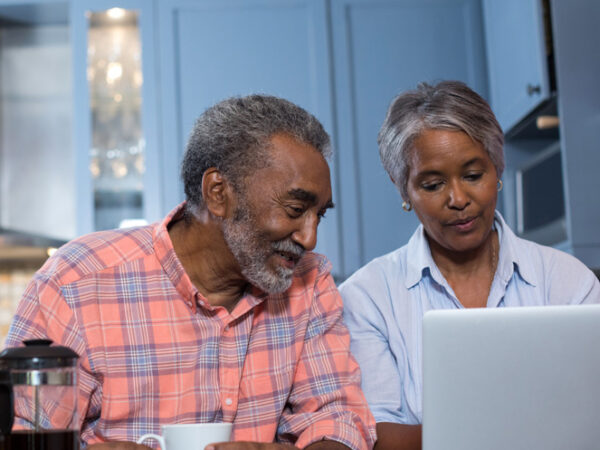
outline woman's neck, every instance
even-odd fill
[[[498,263],[499,244],[497,231],[492,230],[485,241],[477,248],[467,252],[450,251],[438,245],[430,239],[430,247],[432,256],[437,266],[444,277],[453,290],[460,302],[466,307],[483,307],[487,306],[487,301]]]

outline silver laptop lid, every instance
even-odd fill
[[[424,317],[424,338],[423,450],[531,450],[600,449],[600,305],[585,305],[430,311]]]

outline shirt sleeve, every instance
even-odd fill
[[[290,436],[298,436],[295,445],[301,448],[323,439],[334,440],[354,449],[371,449],[375,441],[375,424],[360,387],[360,370],[349,349],[349,335],[342,318],[342,301],[331,274],[316,278],[315,297],[312,303],[304,344],[297,366],[292,389],[288,402],[290,406],[283,412],[278,429],[278,436],[281,441],[293,442]]]
[[[414,412],[408,410],[404,397],[403,376],[398,366],[405,363],[406,355],[400,349],[405,348],[402,342],[397,342],[395,354],[391,349],[389,332],[386,317],[394,317],[391,307],[391,299],[387,292],[389,288],[380,271],[375,271],[367,266],[339,287],[344,303],[344,319],[351,335],[351,351],[358,362],[362,373],[362,388],[377,423],[386,422],[409,424],[416,424],[418,421]]]
[[[26,289],[19,303],[8,334],[6,342],[6,347],[14,347],[21,346],[23,341],[31,339],[51,339],[54,344],[68,347],[75,351],[80,357],[78,361],[78,390],[77,407],[80,426],[82,425],[86,415],[93,411],[94,403],[99,409],[100,401],[92,395],[99,390],[99,384],[89,369],[89,365],[86,355],[85,344],[79,332],[74,313],[63,297],[61,290],[54,282],[38,272]],[[44,407],[44,414],[41,419],[46,425],[53,424],[55,428],[59,423],[66,409],[71,410],[71,406],[65,407],[59,403],[63,399],[57,398],[57,402],[50,401]],[[16,423],[26,428],[32,421],[29,416],[31,408],[16,396],[15,403],[22,402],[22,407],[16,407],[17,416]]]

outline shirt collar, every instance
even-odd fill
[[[518,244],[519,239],[508,226],[499,212],[495,210],[494,226],[498,233],[500,247],[498,267],[496,273],[507,284],[515,270],[528,283],[534,286],[537,284],[535,278],[535,270],[523,251],[519,251]],[[428,241],[421,223],[407,244],[407,274],[405,280],[405,285],[407,289],[415,285],[428,273],[440,284],[444,285],[443,278],[432,257]]]
[[[499,277],[506,285],[512,277],[515,271],[517,272],[524,281],[533,286],[537,286],[536,271],[530,259],[520,244],[521,239],[517,237],[507,224],[500,213],[496,210],[494,225],[498,232],[500,247],[498,267],[496,273],[496,277]]]
[[[176,254],[168,230],[168,226],[172,221],[180,219],[183,215],[186,202],[183,202],[177,206],[165,217],[163,221],[156,224],[153,231],[153,237],[155,254],[168,277],[171,281],[180,295],[195,312],[197,303],[209,310],[215,309],[202,296],[192,282]],[[236,306],[232,312],[235,316],[239,316],[265,300],[268,294],[251,285],[249,290]]]
[[[195,310],[196,304],[195,298],[198,291],[189,278],[176,254],[170,237],[168,231],[169,224],[174,220],[178,219],[183,215],[185,202],[183,202],[176,207],[160,222],[155,225],[153,235],[155,254],[168,277],[171,281],[180,295],[181,295],[191,308]]]
[[[407,269],[405,281],[405,286],[407,289],[418,283],[427,272],[431,273],[434,267],[436,271],[438,270],[432,258],[429,245],[422,225],[421,223],[411,237],[407,245]]]

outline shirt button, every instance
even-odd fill
[[[233,402],[231,398],[227,398],[225,401],[225,404],[229,406],[232,405]]]
[[[230,325],[227,325],[224,327],[224,331],[227,332],[228,332],[230,327],[228,326]]]

